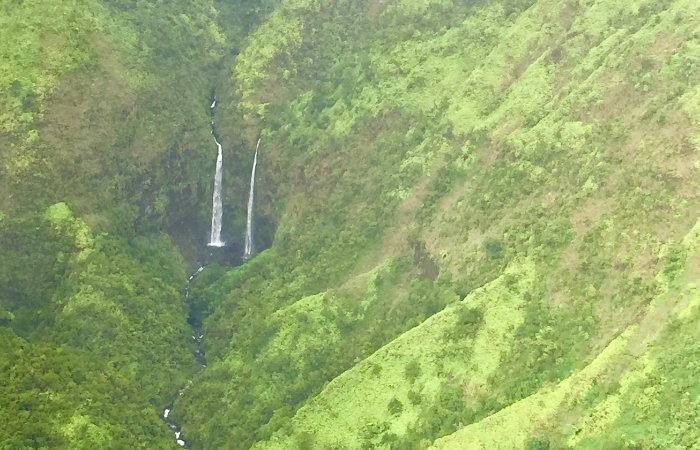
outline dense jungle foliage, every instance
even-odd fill
[[[174,449],[179,447],[162,415],[167,406],[189,449],[270,450],[576,449],[673,450],[700,449],[700,5],[694,0],[7,0],[0,11],[0,315],[0,449]],[[216,147],[211,136],[212,122],[224,152],[224,251],[207,250]],[[256,196],[256,257],[241,261],[250,171],[257,137],[261,137]],[[205,369],[193,357],[197,350],[207,353]],[[191,326],[205,337],[198,345]]]

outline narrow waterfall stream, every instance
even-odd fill
[[[218,148],[214,185],[212,215],[212,223],[210,239],[206,246],[213,247],[224,247],[226,243],[221,240],[222,217],[223,213],[222,196],[222,174],[223,168],[222,147],[217,138],[214,126],[214,109],[217,103],[216,96],[210,105],[211,125],[211,133]],[[247,208],[247,216],[245,240],[244,260],[250,258],[256,252],[253,240],[254,222],[254,201],[255,179],[260,141],[258,138],[255,150],[255,154],[251,172],[250,189]],[[201,330],[201,322],[187,320],[192,328],[192,338],[195,348],[193,355],[202,369],[207,367],[202,345],[203,334]],[[182,438],[179,425],[170,416],[174,403],[170,403],[164,410],[161,416],[163,420],[172,431],[178,444],[183,448],[187,448],[187,442]],[[203,271],[208,263],[205,263],[189,276],[183,295],[183,300],[186,304],[190,304],[190,286],[199,273]],[[183,394],[192,382],[190,382],[178,392],[178,396]]]
[[[186,442],[180,437],[181,433],[178,425],[168,419],[171,408],[165,408],[163,415],[163,419],[167,425],[168,425],[175,435],[176,441],[182,448],[187,448]]]
[[[201,326],[193,324],[191,326],[193,331],[192,338],[197,347],[193,353],[194,357],[201,367],[203,369],[207,367],[206,363],[205,354],[201,348],[202,340],[204,336],[201,330]],[[200,266],[196,272],[191,275],[188,279],[188,284],[185,291],[185,301],[187,301],[189,297],[189,285],[192,281],[200,272],[204,270],[205,266]]]
[[[180,426],[169,417],[173,406],[172,403],[163,410],[162,418],[174,434],[177,443],[183,448],[187,448],[187,443],[181,436]],[[198,326],[192,326],[192,339],[196,345],[197,348],[194,350],[193,354],[196,360],[202,369],[206,368],[206,361],[204,353],[201,349],[201,346],[203,335]],[[204,270],[205,266],[200,266],[197,271],[188,277],[187,284],[184,293],[184,301],[187,302],[189,295],[189,286],[192,281],[198,274]],[[178,396],[182,395],[189,386],[188,384],[178,392]]]
[[[216,105],[216,100],[215,98],[210,107],[212,116],[212,126],[211,133],[218,148],[218,154],[216,164],[213,195],[212,218],[211,234],[210,241],[208,245],[214,247],[224,247],[226,243],[221,241],[221,235],[223,208],[222,201],[222,177],[223,167],[222,146],[218,141],[214,129],[213,113]]]
[[[253,240],[253,226],[254,198],[255,176],[260,138],[259,138],[256,145],[254,160],[252,168],[247,213],[247,215],[244,257],[251,257],[255,251]]]
[[[217,101],[215,96],[210,106],[211,124],[211,132],[218,149],[214,181],[213,203],[212,210],[212,222],[210,240],[207,245],[211,247],[224,247],[226,243],[221,240],[222,217],[223,215],[222,192],[222,182],[223,162],[222,147],[217,138],[215,133],[213,116]],[[196,347],[192,354],[202,369],[206,368],[206,361],[204,353],[201,348],[203,335],[199,326],[192,324],[192,339]],[[162,419],[168,426],[174,434],[177,444],[184,448],[187,448],[187,443],[181,436],[180,426],[169,417],[172,410],[173,404],[172,403],[165,408],[162,414]],[[190,283],[194,280],[197,275],[204,270],[205,265],[201,265],[193,274],[188,277],[187,284],[185,288],[183,301],[188,304]],[[178,392],[178,396],[182,395],[185,390],[189,387],[189,383]]]

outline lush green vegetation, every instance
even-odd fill
[[[186,322],[189,312],[180,295],[186,284],[186,264],[173,241],[186,251],[200,236],[181,237],[209,220],[207,203],[213,146],[209,132],[208,99],[221,65],[244,31],[240,22],[229,37],[218,27],[216,6],[210,1],[75,1],[3,2],[0,8],[0,189],[0,385],[0,449],[178,448],[171,431],[158,417],[198,369],[192,354],[191,331]],[[262,14],[249,5],[248,25]]]
[[[664,294],[664,273],[681,271],[682,264],[663,266],[679,251],[676,243],[697,219],[694,143],[697,121],[689,115],[697,78],[681,70],[678,61],[694,43],[695,16],[686,16],[683,2],[670,2],[661,9],[631,2],[624,7],[543,1],[506,3],[398,2],[382,6],[369,2],[283,2],[251,36],[233,68],[237,89],[229,98],[244,115],[238,126],[263,126],[268,145],[268,170],[281,175],[275,195],[285,197],[273,252],[220,278],[202,292],[210,311],[205,321],[214,362],[176,408],[187,432],[204,448],[246,448],[255,440],[258,448],[425,448],[437,439],[515,407],[549,386],[566,385],[628,325],[637,322],[652,299]],[[463,297],[468,306],[480,286],[510,286],[487,301],[497,312],[467,306],[452,326],[424,320]],[[541,425],[514,429],[512,447],[565,446],[564,425],[549,416],[538,416],[552,433],[551,437],[527,436]],[[385,314],[368,310],[370,304],[399,315],[404,326],[395,327]],[[338,310],[361,319],[338,323]],[[230,443],[226,434],[231,431],[250,440]],[[617,381],[606,380],[605,395],[614,395]],[[489,344],[479,344],[479,329],[490,336]],[[375,326],[385,331],[382,340],[371,337]],[[408,337],[426,328],[432,337]],[[382,280],[375,297],[371,279]],[[532,278],[524,285],[524,266]]]
[[[0,140],[0,379],[0,448],[176,448],[158,413],[174,401],[172,415],[192,449],[662,449],[693,449],[700,437],[697,369],[700,183],[700,11],[693,0],[474,0],[109,1],[55,2],[7,2],[0,15]],[[219,101],[214,124],[225,149],[225,229],[234,252],[242,236],[253,143],[262,137],[256,207],[261,253],[238,267],[212,263],[186,288],[187,276],[204,260],[214,151],[209,133],[212,92]],[[203,330],[207,368],[196,369],[188,322]]]
[[[105,234],[95,237],[82,219],[76,218],[64,202],[49,207],[43,218],[32,221],[4,219],[0,226],[5,242],[2,258],[2,348],[0,363],[3,389],[0,401],[0,415],[3,424],[0,440],[3,448],[138,448],[173,448],[172,438],[155,411],[164,407],[197,369],[188,345],[190,331],[185,322],[186,312],[177,291],[184,286],[184,262],[166,234],[149,239],[135,238],[131,243]]]

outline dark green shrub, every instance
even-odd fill
[[[484,248],[488,257],[492,259],[502,259],[502,245],[500,241],[496,239],[489,238],[484,241]]]
[[[405,369],[404,374],[406,378],[410,383],[414,383],[417,378],[421,375],[422,371],[420,365],[416,360],[413,360],[407,364]]]
[[[395,397],[388,403],[387,408],[388,412],[393,415],[398,415],[402,413],[404,408],[402,403]]]
[[[408,398],[411,403],[412,404],[416,406],[421,404],[422,400],[422,395],[418,392],[413,391],[409,391],[408,394]]]
[[[479,309],[473,309],[461,308],[458,313],[459,323],[461,325],[479,325],[483,317],[483,315]]]
[[[296,435],[297,444],[301,450],[309,450],[313,449],[314,445],[314,436],[307,432],[301,432]]]
[[[532,438],[527,442],[525,449],[528,450],[550,450],[550,445],[548,440],[540,437]]]

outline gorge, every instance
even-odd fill
[[[696,0],[257,0],[75,0],[6,1],[0,8],[0,309],[0,450],[58,449],[325,450],[663,450],[692,450],[700,440],[700,382],[696,372],[700,348],[700,12]]]

